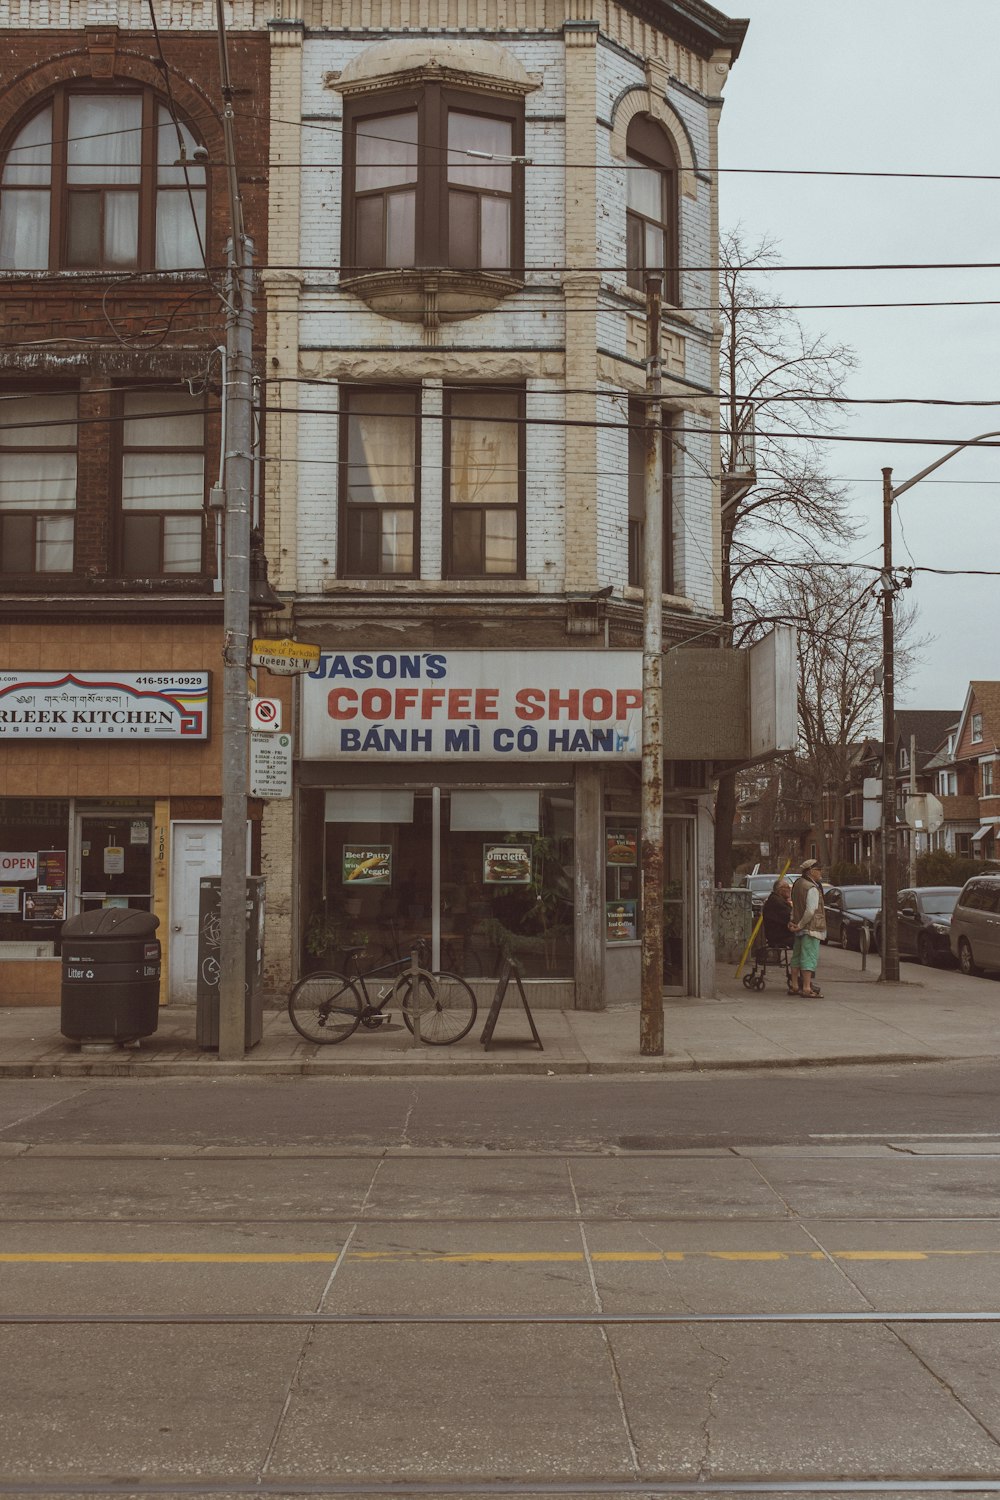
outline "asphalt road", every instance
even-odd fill
[[[288,1146],[377,1149],[394,1147],[507,1150],[640,1150],[769,1143],[801,1144],[832,1138],[879,1139],[912,1134],[1000,1135],[1000,1067],[994,1064],[947,1063],[868,1068],[780,1070],[608,1079],[584,1077],[385,1080],[65,1081],[7,1081],[0,1085],[0,1142],[165,1145]]]
[[[1000,1142],[995,1068],[930,1067],[612,1080],[544,1078],[399,1082],[5,1082],[0,1090],[0,1495],[425,1495],[629,1495],[835,1494],[845,1483],[903,1497],[931,1482],[955,1494],[1000,1488]]]

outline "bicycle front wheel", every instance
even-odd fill
[[[361,1017],[361,1001],[352,981],[341,974],[327,971],[310,974],[298,982],[291,991],[288,1003],[288,1014],[294,1028],[308,1041],[319,1044],[334,1044],[346,1040],[358,1027]]]
[[[447,972],[431,973],[421,970],[417,975],[415,985],[412,974],[405,972],[398,981],[396,992],[404,1022],[411,1033],[415,1033],[419,1017],[419,1040],[430,1045],[448,1045],[459,1041],[469,1033],[476,1019],[477,1003],[472,989],[460,976]]]

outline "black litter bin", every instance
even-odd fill
[[[160,919],[147,911],[128,908],[101,908],[68,919],[61,928],[61,1030],[64,1037],[82,1044],[121,1044],[154,1034],[158,1025],[161,946],[153,936]]]

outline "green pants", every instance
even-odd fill
[[[820,942],[819,938],[803,933],[797,933],[792,950],[790,964],[793,969],[800,969],[814,973],[817,969],[820,952]]]

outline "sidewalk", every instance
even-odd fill
[[[304,1042],[293,1030],[283,1010],[265,1010],[263,1041],[241,1061],[225,1062],[196,1048],[194,1008],[164,1008],[158,1031],[135,1049],[84,1053],[59,1035],[59,1008],[0,1008],[0,1078],[308,1076],[427,1076],[634,1073],[1000,1058],[1000,979],[971,979],[951,970],[928,970],[906,962],[899,986],[880,986],[877,955],[862,974],[859,955],[824,949],[819,978],[825,998],[810,1002],[787,996],[782,975],[774,970],[764,992],[747,991],[729,970],[719,970],[720,998],[714,1000],[668,999],[665,1003],[665,1053],[660,1058],[642,1058],[638,1051],[639,1017],[637,1006],[614,1006],[601,1013],[537,1010],[532,1013],[545,1050],[533,1046],[524,1013],[515,997],[508,994],[489,1051],[480,1046],[485,1007],[468,1039],[449,1048],[418,1045],[397,1019],[377,1032],[359,1031],[342,1044],[320,1048]]]

